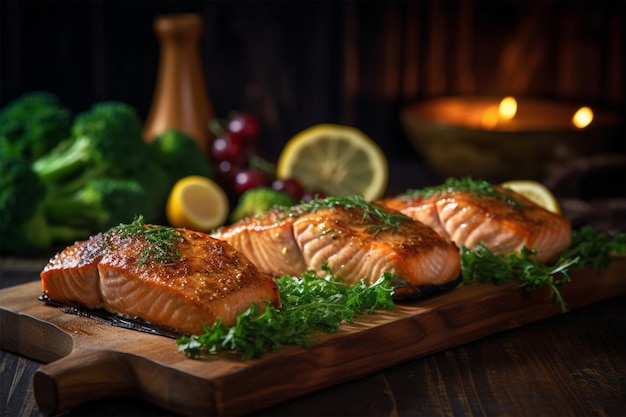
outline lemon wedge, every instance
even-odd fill
[[[229,204],[227,195],[219,184],[206,177],[193,175],[185,177],[176,182],[169,194],[166,206],[166,216],[170,225],[176,227],[183,227],[202,232],[209,232],[225,223],[229,213]]]
[[[550,190],[544,185],[539,182],[530,180],[511,180],[501,184],[502,186],[522,195],[537,204],[552,212],[559,214],[561,213],[560,206],[556,198]]]
[[[372,201],[383,196],[387,188],[388,176],[388,161],[381,149],[374,141],[359,129],[349,126],[334,124],[318,124],[299,132],[288,141],[279,156],[276,167],[276,174],[279,179],[296,179],[307,189],[320,191],[330,196],[345,196],[358,194],[368,201]]]

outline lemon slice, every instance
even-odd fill
[[[365,200],[372,201],[383,196],[386,190],[388,179],[388,163],[385,155],[376,143],[359,129],[349,126],[333,124],[319,124],[303,130],[289,140],[279,156],[276,167],[276,174],[279,179],[295,178],[307,189],[320,191],[330,196],[362,195]]]
[[[502,183],[502,186],[520,194],[532,201],[548,210],[560,215],[561,211],[558,201],[551,191],[545,186],[538,182],[530,180],[514,180]]]
[[[171,226],[178,227],[183,227],[202,232],[208,232],[226,223],[229,211],[229,205],[227,196],[223,189],[215,182],[207,177],[199,176],[188,176],[177,181],[170,192],[166,206],[166,213],[167,219]]]

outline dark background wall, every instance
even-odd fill
[[[25,91],[38,89],[56,93],[64,104],[79,112],[98,100],[115,99],[134,105],[143,118],[147,115],[156,81],[159,47],[151,25],[156,15],[191,11],[203,15],[204,23],[201,50],[208,92],[218,118],[235,109],[250,111],[260,116],[263,127],[262,144],[268,156],[275,157],[289,136],[314,123],[335,122],[356,125],[375,139],[391,158],[420,158],[408,143],[397,116],[402,105],[417,99],[450,94],[522,94],[564,98],[579,98],[624,110],[624,1],[462,1],[368,2],[172,1],[0,1],[0,102],[2,106]]]

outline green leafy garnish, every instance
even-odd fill
[[[320,277],[310,270],[299,277],[284,276],[277,279],[282,305],[278,308],[268,305],[263,313],[255,303],[238,317],[236,325],[230,328],[223,325],[219,319],[211,326],[205,327],[205,333],[200,335],[183,336],[176,341],[180,351],[193,358],[222,351],[237,351],[243,360],[260,357],[268,351],[274,351],[284,345],[298,345],[309,348],[312,335],[320,332],[335,333],[343,322],[351,322],[357,314],[373,313],[377,309],[392,309],[394,305],[392,298],[392,274],[383,274],[376,283],[368,286],[361,282],[352,286],[348,286],[341,282],[325,266],[326,277]]]
[[[535,256],[537,251],[524,247],[520,253],[512,253],[506,256],[493,254],[485,245],[478,245],[475,249],[471,250],[466,247],[461,247],[462,278],[464,283],[477,282],[499,285],[515,281],[522,287],[530,291],[545,287],[550,289],[550,298],[554,300],[560,305],[563,312],[568,312],[567,305],[560,292],[560,288],[565,284],[571,281],[570,270],[592,267],[601,271],[609,265],[612,254],[624,254],[626,250],[626,233],[616,233],[607,235],[586,226],[572,232],[572,243],[569,249],[563,252],[553,264],[549,264],[538,261]]]
[[[448,178],[442,184],[434,186],[408,190],[399,197],[430,197],[439,193],[459,191],[466,191],[478,196],[485,196],[499,199],[516,208],[521,208],[520,203],[506,194],[496,189],[495,185],[483,180],[475,180],[470,177],[462,178]]]
[[[371,225],[377,231],[392,229],[398,230],[406,221],[412,221],[409,217],[401,213],[389,211],[378,205],[369,203],[360,195],[350,195],[352,196],[338,197],[315,198],[309,202],[304,202],[288,209],[285,212],[288,217],[298,217],[308,213],[313,213],[323,209],[328,209],[336,207],[355,208],[362,210],[363,213],[362,220],[373,219],[383,223],[379,225]]]
[[[193,358],[225,351],[237,352],[243,360],[262,357],[266,352],[274,351],[285,345],[297,345],[309,347],[313,336],[322,332],[334,334],[342,323],[351,322],[357,314],[373,313],[378,309],[390,309],[394,308],[392,283],[396,277],[391,274],[384,274],[375,284],[368,286],[363,282],[349,287],[329,272],[328,266],[324,265],[325,276],[321,277],[309,270],[300,277],[283,276],[277,279],[282,304],[280,308],[267,305],[263,312],[255,303],[238,317],[236,325],[230,328],[223,325],[219,319],[211,326],[205,326],[205,333],[199,335],[183,336],[176,340],[180,351]],[[568,311],[566,301],[561,297],[560,287],[571,281],[570,270],[592,267],[602,270],[608,266],[613,254],[626,255],[626,234],[620,233],[605,235],[589,227],[584,227],[572,233],[572,244],[552,265],[541,262],[534,257],[537,252],[524,247],[521,252],[505,256],[495,255],[483,244],[472,250],[461,246],[462,277],[464,283],[478,282],[497,285],[518,281],[520,287],[530,291],[546,287],[550,289],[550,297],[560,305],[563,312]]]
[[[143,249],[138,261],[142,265],[149,260],[153,260],[161,262],[167,262],[172,261],[178,258],[179,254],[176,249],[180,241],[181,237],[180,233],[171,227],[152,225],[145,225],[143,216],[137,216],[130,224],[121,224],[110,229],[105,234],[114,234],[120,237],[139,236],[143,238],[147,241],[148,245]]]

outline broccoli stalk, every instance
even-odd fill
[[[84,228],[94,231],[106,230],[121,223],[129,223],[136,217],[150,211],[149,201],[143,188],[137,181],[129,179],[98,178],[91,181],[84,187],[68,195],[53,194],[45,199],[44,204],[46,218],[52,223],[58,225],[63,225],[75,228]]]
[[[104,176],[118,178],[124,177],[137,168],[137,164],[147,157],[147,147],[141,136],[141,122],[134,108],[124,103],[111,101],[95,103],[90,109],[76,116],[71,128],[71,137],[59,144],[52,151],[33,162],[33,168],[44,183],[58,186],[67,181],[72,181],[75,189],[81,188],[92,179]]]
[[[33,255],[43,253],[55,242],[66,242],[84,238],[89,235],[89,230],[71,227],[52,225],[48,222],[44,214],[43,200],[47,191],[26,160],[15,156],[6,156],[0,159],[0,171],[2,175],[0,179],[0,252],[4,255]]]
[[[71,127],[71,137],[32,164],[34,170],[48,189],[48,196],[46,203],[46,214],[55,223],[90,228],[95,232],[112,222],[131,221],[135,215],[142,215],[149,222],[159,222],[162,218],[162,212],[170,187],[162,185],[168,181],[166,172],[151,159],[148,146],[141,136],[142,123],[133,107],[122,102],[104,101],[93,105],[89,110],[77,115]],[[114,182],[133,178],[133,183]]]

